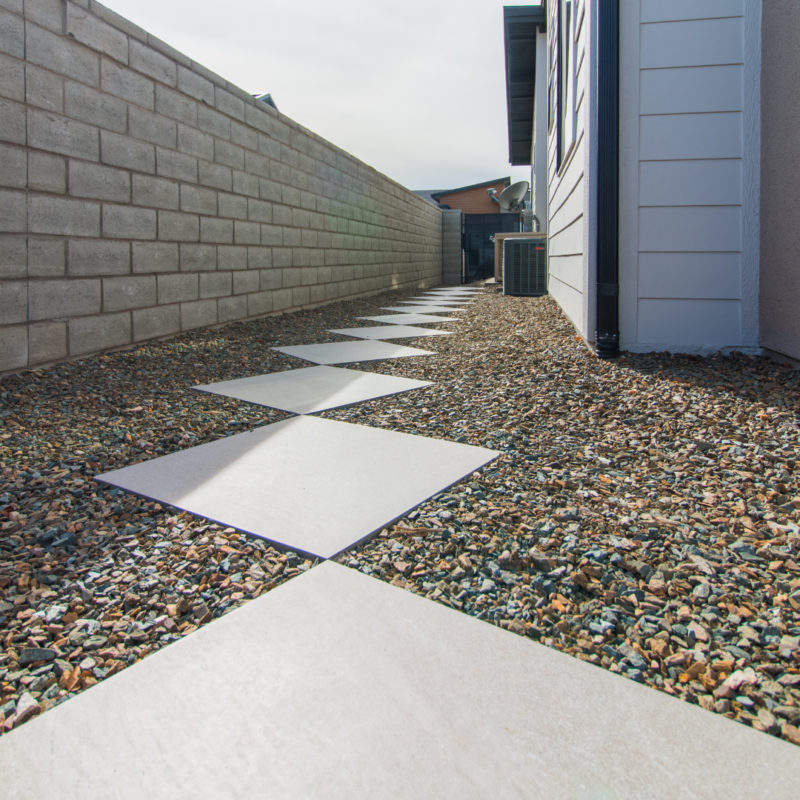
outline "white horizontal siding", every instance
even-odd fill
[[[741,208],[737,206],[727,207],[642,207],[639,212],[639,251],[684,252],[723,251],[740,252],[742,244]]]
[[[563,206],[574,193],[583,178],[583,174],[582,170],[576,169],[577,170],[568,169],[563,172],[561,176],[555,176],[552,183],[553,190],[551,194],[549,211],[551,218],[560,211]]]
[[[583,180],[581,175],[578,180],[578,184],[557,211],[551,215],[550,226],[550,233],[553,237],[569,226],[573,224],[583,216],[584,208]]]
[[[551,277],[569,286],[577,292],[582,292],[583,288],[583,254],[575,256],[551,257],[550,262],[550,273]]]
[[[681,20],[697,20],[707,18],[718,18],[744,16],[744,0],[641,0],[641,23],[661,22]]]
[[[659,24],[641,25],[641,68],[655,68],[742,64],[744,60],[744,37],[743,18],[711,19],[699,21],[684,21]]]
[[[744,170],[745,143],[744,126],[747,31],[744,14],[747,6],[760,0],[624,0],[622,7],[639,19],[624,28],[626,36],[638,39],[638,64],[627,58],[623,87],[638,96],[638,123],[624,128],[635,139],[636,165],[622,190],[627,194],[621,207],[637,218],[636,225],[622,224],[630,245],[624,243],[621,276],[624,298],[620,311],[633,321],[625,327],[626,345],[633,349],[680,349],[696,353],[740,346],[743,340],[744,257],[743,205],[746,201]]]
[[[586,335],[581,326],[576,320],[580,321],[584,313],[585,297],[582,290],[577,290],[572,286],[561,281],[556,277],[551,275],[549,280],[548,287],[549,294],[553,297],[567,316],[584,336]]]
[[[639,202],[641,206],[663,206],[740,205],[742,201],[742,166],[740,158],[723,160],[681,161],[651,161],[641,163],[639,176],[640,182]]]
[[[680,253],[671,252],[667,253],[639,253],[639,298],[680,299],[715,299],[738,300],[741,296],[741,253]]]
[[[644,160],[741,158],[743,154],[743,126],[741,113],[720,113],[716,114],[690,114],[640,117],[640,158]]]
[[[586,53],[587,33],[590,27],[586,3],[575,5],[577,41],[574,48],[575,66],[576,70],[574,144],[567,143],[560,170],[556,170],[557,125],[553,124],[548,143],[549,166],[548,185],[549,282],[549,291],[582,334],[586,336],[587,300],[585,294],[587,266],[585,248],[585,195],[586,189],[584,177],[586,158],[584,139],[587,109],[586,94],[589,83]],[[557,0],[548,5],[550,17],[549,28],[552,36],[557,29]],[[555,65],[548,65],[551,71]]]
[[[582,216],[568,227],[558,233],[548,237],[549,254],[552,256],[579,255],[583,254],[584,237],[583,224],[583,216]]]
[[[640,114],[669,114],[738,111],[743,109],[744,84],[743,67],[736,65],[668,69],[642,70],[640,80]]]
[[[650,343],[662,345],[709,349],[728,347],[739,342],[741,334],[740,301],[692,299],[639,299],[639,321],[638,340],[640,344]]]

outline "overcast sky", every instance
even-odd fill
[[[529,168],[512,168],[508,163],[502,0],[188,0],[103,0],[108,6],[250,93],[270,92],[282,112],[411,189],[452,188],[510,175],[513,180],[529,179]]]

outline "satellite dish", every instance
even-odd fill
[[[503,210],[514,211],[518,211],[521,204],[525,198],[529,189],[529,182],[525,181],[521,181],[508,186],[499,196],[498,201]]]

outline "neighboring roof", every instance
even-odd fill
[[[507,105],[509,145],[509,163],[514,166],[531,165],[535,82],[536,42],[537,31],[546,31],[546,0],[542,4],[534,6],[504,6],[504,27]]]
[[[275,110],[279,110],[275,102],[270,93],[266,93],[264,94],[260,94],[254,95],[255,99],[259,100],[274,108]]]
[[[501,182],[506,186],[510,186],[510,176],[498,178],[489,181],[447,190],[441,190],[430,193],[431,198],[436,201],[438,201],[440,197],[459,192],[486,187],[490,187]]]
[[[432,204],[436,206],[439,206],[438,202],[433,199],[433,194],[438,192],[440,190],[417,190],[413,192],[423,199]]]

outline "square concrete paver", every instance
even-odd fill
[[[423,314],[401,313],[399,314],[370,316],[366,317],[358,317],[355,319],[377,322],[394,325],[413,325],[429,323],[439,323],[456,322],[460,319],[453,317],[445,317]]]
[[[397,301],[406,306],[427,305],[434,302],[438,305],[451,307],[454,306],[463,306],[467,309],[473,303],[468,300],[455,299],[453,300],[449,299],[421,297],[404,301]]]
[[[471,293],[428,293],[423,296],[427,299],[440,299],[444,300],[459,299],[468,302],[474,301],[477,297]]]
[[[471,295],[455,295],[451,294],[441,295],[436,295],[430,294],[417,298],[429,303],[442,301],[451,302],[457,301],[462,302],[473,302]]]
[[[435,355],[435,352],[388,343],[381,341],[359,341],[355,342],[340,342],[270,348],[281,353],[315,363],[324,365],[355,363],[379,360],[420,356]]]
[[[444,331],[436,329],[418,327],[407,325],[381,325],[383,326],[329,330],[329,332],[352,337],[377,340],[386,339],[411,338],[429,336],[452,335],[453,331]]]
[[[469,310],[466,308],[453,307],[438,305],[429,305],[417,304],[419,305],[407,306],[383,307],[381,310],[391,311],[401,313],[428,314],[449,313]]]
[[[498,453],[488,449],[315,417],[299,416],[101,475],[96,479],[144,497],[180,508],[259,537],[283,547],[327,558],[366,539],[425,500],[494,459]]]
[[[472,289],[468,286],[441,286],[436,289],[426,289],[426,293],[449,294],[480,294],[484,289]]]
[[[0,771],[5,796],[19,800],[217,800],[221,798],[324,798],[328,800],[450,800],[737,800],[741,798],[792,799],[800,794],[800,750],[782,742],[335,563],[324,563],[145,659],[0,739]]]
[[[430,382],[370,373],[330,366],[317,366],[192,387],[198,390],[230,397],[298,414],[309,414],[366,401],[431,385]]]

